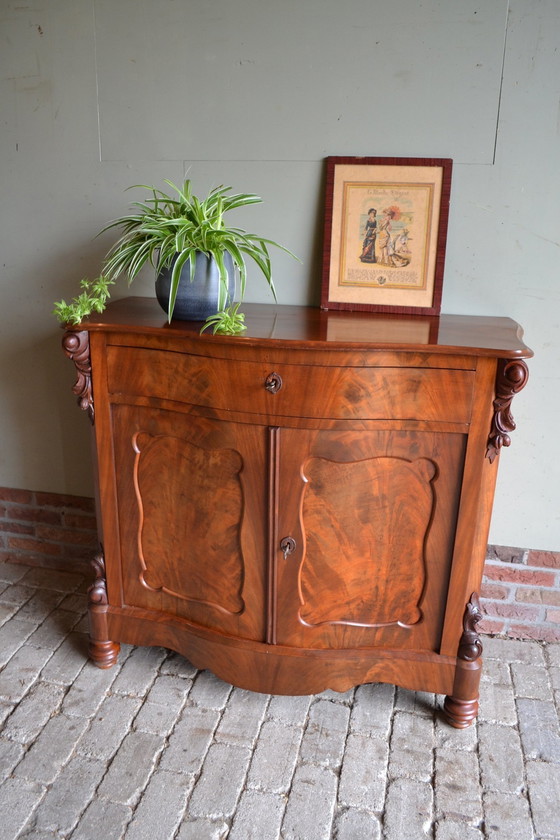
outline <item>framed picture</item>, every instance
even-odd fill
[[[323,275],[321,305],[323,309],[356,310],[408,314],[436,315],[440,314],[452,168],[452,160],[446,159],[328,157],[327,162]]]

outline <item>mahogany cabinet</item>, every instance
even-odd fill
[[[506,318],[393,316],[337,312],[291,306],[246,305],[247,334],[239,338],[199,334],[200,324],[176,321],[168,325],[155,300],[131,297],[111,304],[105,312],[64,333],[64,348],[79,372],[74,390],[94,425],[101,552],[95,560],[96,578],[90,589],[90,656],[102,668],[115,663],[120,642],[168,647],[185,655],[195,665],[248,690],[284,694],[305,694],[379,681],[446,695],[444,712],[451,725],[465,727],[476,717],[482,646],[475,627],[480,615],[477,597],[483,568],[499,454],[514,426],[509,403],[528,378],[524,359],[530,356],[518,325]]]

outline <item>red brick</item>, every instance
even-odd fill
[[[52,543],[47,543],[43,541],[24,537],[10,537],[7,542],[8,549],[37,554],[43,554],[51,556],[60,556],[62,552],[60,545]]]
[[[480,596],[484,599],[488,599],[507,600],[511,590],[507,587],[496,584],[486,583],[484,580],[481,587]]]
[[[500,621],[492,618],[488,618],[484,617],[477,625],[477,630],[484,634],[498,634],[503,633],[505,626],[506,626],[504,621]]]
[[[78,514],[66,512],[63,515],[63,523],[66,527],[71,528],[85,530],[96,530],[96,515]]]
[[[21,504],[32,504],[34,500],[32,491],[4,487],[0,487],[0,500],[15,502]]]
[[[0,505],[0,518],[5,518],[7,509],[6,508],[4,505]]]
[[[11,506],[7,508],[7,517],[9,520],[42,522],[52,524],[61,524],[61,515],[59,512],[31,506],[22,507],[20,506]]]
[[[36,536],[41,539],[49,541],[75,545],[97,545],[97,535],[89,531],[78,531],[71,529],[59,528],[43,525],[37,525],[35,530]]]
[[[532,639],[540,641],[551,642],[560,641],[560,625],[558,628],[552,627],[548,627],[537,624],[535,625],[511,625],[508,631],[508,636],[521,639]]]
[[[527,587],[517,587],[515,594],[515,599],[521,602],[537,604],[542,604],[556,606],[560,606],[560,591],[547,589],[539,589]]]
[[[552,610],[548,609],[546,617],[547,617],[547,621],[556,623],[560,624],[560,610]]]
[[[34,535],[34,529],[32,525],[19,523],[10,521],[0,521],[0,531],[8,533]]]
[[[531,606],[526,606],[518,604],[507,604],[499,602],[485,602],[483,608],[487,615],[492,616],[496,616],[504,618],[513,618],[519,620],[536,621],[541,610],[537,607]]]
[[[41,507],[73,508],[77,510],[94,511],[95,507],[93,498],[77,496],[65,494],[48,493],[44,492],[36,492],[37,505]]]
[[[491,563],[487,562],[484,568],[484,574],[487,578],[504,582],[524,583],[535,586],[554,587],[556,576],[553,572],[543,571],[528,569],[523,566],[498,563]]]
[[[528,553],[527,560],[527,564],[531,566],[536,566],[548,568],[553,568],[557,569],[560,568],[560,552],[530,550]]]

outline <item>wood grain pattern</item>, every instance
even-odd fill
[[[372,679],[447,695],[445,715],[452,726],[467,726],[476,716],[481,659],[464,659],[465,649],[476,652],[474,642],[465,642],[464,611],[480,585],[498,461],[485,458],[495,407],[496,368],[532,355],[520,339],[520,327],[509,320],[453,317],[421,321],[362,313],[363,317],[301,308],[249,306],[247,337],[199,336],[198,326],[181,321],[167,325],[156,303],[131,299],[112,303],[104,314],[70,331],[86,370],[91,355],[91,385],[84,395],[94,392],[100,535],[105,557],[90,593],[90,656],[101,668],[114,664],[120,642],[168,646],[240,687],[274,693],[295,694],[346,689]]]

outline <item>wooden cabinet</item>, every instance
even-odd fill
[[[467,726],[476,716],[482,649],[476,630],[478,601],[499,453],[514,426],[510,411],[511,397],[526,384],[528,349],[521,341],[519,327],[508,319],[395,317],[322,311],[310,308],[246,305],[248,332],[242,337],[200,336],[197,323],[166,323],[156,303],[141,297],[113,303],[103,315],[65,333],[64,347],[79,372],[74,390],[93,422],[98,472],[98,514],[102,551],[95,560],[96,578],[90,590],[91,658],[102,668],[114,664],[120,642],[167,646],[232,683],[251,690],[285,694],[303,694],[379,681],[447,695],[444,712],[452,726]]]

